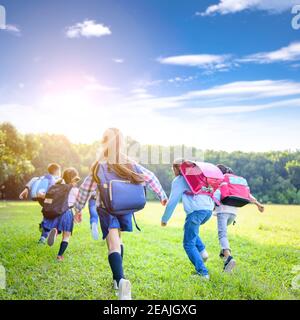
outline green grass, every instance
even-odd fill
[[[201,230],[201,235],[211,256],[207,264],[211,275],[211,282],[202,282],[199,278],[191,276],[194,271],[182,248],[183,224],[184,214],[182,208],[178,208],[167,228],[160,228],[160,217],[163,210],[159,203],[149,203],[144,211],[136,216],[142,232],[124,233],[125,253],[124,266],[127,277],[133,282],[133,299],[300,299],[300,291],[292,288],[292,280],[296,275],[291,272],[293,268],[300,265],[300,206],[267,206],[265,214],[258,214],[253,206],[248,206],[240,210],[237,225],[229,227],[229,237],[234,255],[238,263],[234,274],[230,275],[222,273],[222,263],[218,255],[219,251],[216,227],[216,220],[214,216]],[[92,240],[89,229],[87,211],[81,226],[76,224],[64,262],[58,263],[55,259],[60,240],[52,248],[36,245],[39,237],[38,226],[41,216],[38,204],[31,202],[0,202],[0,263],[6,268],[7,288],[0,290],[0,299],[116,299],[112,286],[111,275],[107,260],[107,251],[105,242]]]

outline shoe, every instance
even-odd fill
[[[63,256],[57,256],[57,261],[61,262],[65,259],[64,258]]]
[[[131,285],[130,281],[125,279],[121,279],[119,283],[119,290],[118,294],[119,300],[132,300],[131,295]]]
[[[204,263],[205,262],[207,261],[209,256],[207,251],[206,250],[205,248],[204,250],[200,252],[200,254]]]
[[[196,277],[199,278],[200,276],[201,280],[208,281],[210,280],[210,278],[209,274],[205,275],[201,274],[196,272],[196,273],[193,274],[192,277]]]
[[[236,266],[236,262],[233,258],[232,256],[229,256],[224,263],[224,267],[223,271],[229,273],[231,273],[235,266]]]
[[[52,229],[51,229],[50,233],[49,231],[47,242],[49,246],[52,246],[54,243],[57,237],[57,230],[58,229],[54,228]]]
[[[94,240],[98,240],[99,238],[98,224],[94,222],[91,225],[91,229],[92,237]]]
[[[195,278],[197,277],[199,279],[200,276],[201,280],[207,281],[211,279],[210,278],[209,274],[204,275],[197,272],[196,272],[192,274],[192,277]]]
[[[38,242],[38,244],[42,244],[42,245],[46,244],[47,239],[44,237],[42,235]]]
[[[211,280],[210,279],[210,278],[209,274],[205,275],[200,275],[201,279],[207,281]]]

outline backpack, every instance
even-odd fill
[[[145,184],[134,184],[127,180],[120,178],[114,171],[109,169],[107,163],[99,163],[96,167],[94,173],[94,179],[98,185],[101,201],[101,207],[107,210],[109,214],[116,215],[123,215],[141,210],[145,207],[146,199]],[[136,166],[134,166],[134,172],[140,173]]]
[[[47,219],[53,219],[61,215],[69,209],[68,200],[69,195],[71,188],[72,190],[72,185],[68,184],[56,184],[51,187],[50,188],[46,194],[43,204],[42,212],[44,217]]]
[[[250,195],[250,189],[246,179],[242,177],[232,174],[224,174],[224,182],[220,185],[221,199],[221,203],[225,205],[236,207],[241,207],[246,205],[251,202]]]
[[[216,166],[210,163],[202,162],[184,161],[180,166],[180,171],[185,180],[189,186],[191,191],[184,192],[187,194],[193,195],[197,195],[201,194],[210,196],[216,204],[220,204],[218,200],[214,198],[214,192],[218,189],[224,178],[224,176],[220,169]]]
[[[39,199],[38,195],[39,193],[43,193],[46,194],[50,187],[54,185],[55,183],[55,179],[52,175],[48,174],[47,175],[35,178],[35,179],[31,186],[30,191],[30,198],[35,201],[38,201]]]

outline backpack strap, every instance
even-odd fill
[[[97,183],[99,191],[100,199],[101,203],[100,205],[104,207],[107,210],[109,210],[109,204],[107,203],[107,199],[105,196],[105,192],[107,192],[105,189],[104,184],[105,178],[104,171],[103,167],[99,161],[93,169],[92,174],[93,180]],[[99,171],[99,176],[98,174]]]
[[[136,221],[135,214],[134,212],[133,214],[133,218],[135,225],[137,229],[137,230],[141,232],[141,230],[138,225]]]

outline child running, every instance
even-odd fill
[[[214,206],[214,202],[210,196],[202,194],[194,195],[188,194],[190,188],[181,173],[180,169],[180,165],[186,161],[182,159],[178,159],[173,162],[173,170],[175,177],[172,183],[171,192],[167,206],[161,220],[161,224],[163,227],[167,225],[167,223],[171,217],[176,206],[181,198],[186,213],[186,217],[184,227],[183,247],[187,255],[194,266],[197,274],[204,280],[209,280],[209,274],[204,262],[209,258],[204,244],[199,236],[199,230],[200,226],[206,223],[211,217]]]
[[[94,240],[98,240],[99,238],[99,232],[98,227],[99,217],[98,217],[96,201],[97,196],[96,191],[91,194],[88,204],[90,217],[90,222],[92,237]]]
[[[235,222],[237,214],[238,208],[230,205],[225,205],[221,203],[219,206],[216,206],[215,210],[217,218],[218,233],[218,237],[221,249],[220,254],[220,258],[222,258],[224,262],[223,271],[229,273],[232,271],[236,265],[236,261],[231,254],[231,250],[227,235],[227,227]],[[257,200],[251,193],[250,198],[251,203],[255,204],[260,212],[264,212],[264,206],[259,202]],[[223,174],[233,174],[232,169],[222,164],[218,164],[217,167],[221,170]],[[221,193],[219,188],[214,195],[218,200],[221,200]]]
[[[73,168],[64,169],[62,180],[57,182],[57,184],[51,188],[45,197],[43,210],[44,218],[42,225],[43,229],[49,233],[47,242],[49,246],[53,246],[58,234],[62,233],[62,239],[56,260],[61,261],[64,259],[63,255],[68,246],[69,240],[73,230],[73,217],[72,208],[74,205],[78,192],[77,184],[80,179],[77,170]]]
[[[29,197],[37,197],[31,200],[37,200],[42,207],[44,199],[46,193],[50,188],[52,186],[60,179],[61,175],[61,166],[56,163],[50,163],[47,168],[48,173],[41,177],[35,177],[30,180],[26,185],[24,189],[20,194],[19,197],[21,200],[25,200]],[[42,223],[40,223],[39,228],[41,232],[41,236],[38,242],[40,244],[45,244],[48,236],[48,232],[42,228]]]
[[[98,189],[97,195],[96,204],[103,236],[107,243],[108,251],[108,260],[113,277],[113,282],[114,288],[118,290],[118,296],[120,300],[131,300],[131,284],[129,280],[125,278],[123,267],[124,251],[124,246],[121,239],[122,232],[132,232],[133,228],[132,219],[134,219],[134,212],[142,208],[137,208],[141,202],[145,205],[145,196],[144,185],[150,188],[158,197],[164,206],[167,201],[167,197],[157,177],[150,171],[130,159],[122,152],[126,145],[122,133],[116,128],[106,129],[104,133],[101,145],[103,150],[101,157],[92,167],[90,175],[86,177],[83,183],[80,187],[77,200],[74,206],[76,213],[74,218],[77,223],[81,222],[82,218],[82,210],[92,194]],[[119,205],[119,212],[116,208],[117,202]],[[142,191],[137,197],[137,190]]]

